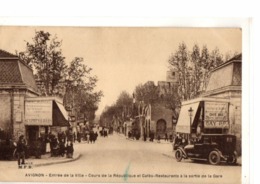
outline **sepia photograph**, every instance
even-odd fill
[[[239,27],[108,27],[68,26],[0,26],[0,169],[5,172],[0,173],[0,182],[37,182],[90,183],[98,182],[115,183],[211,183],[235,184],[242,183],[242,162],[243,158],[242,135],[242,55],[242,37],[243,29]]]

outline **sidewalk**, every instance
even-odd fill
[[[32,168],[37,167],[50,165],[57,164],[65,163],[70,162],[77,160],[81,157],[81,154],[77,152],[74,152],[73,157],[74,158],[66,158],[66,156],[62,157],[50,157],[50,154],[46,154],[41,156],[41,159],[36,159],[35,157],[31,157],[27,159],[25,159],[25,165],[24,165],[21,167],[28,168]],[[1,160],[0,163],[0,169],[4,170],[5,169],[16,169],[18,168],[17,164],[17,160],[11,160],[13,161],[5,160]]]
[[[81,154],[80,154],[76,152],[74,152],[73,157],[74,158],[66,158],[66,154],[64,157],[59,156],[61,157],[52,157],[51,158],[50,153],[46,154],[41,156],[41,159],[37,159],[33,157],[30,158],[25,161],[27,163],[32,163],[33,167],[47,166],[48,165],[58,164],[70,162],[77,160],[80,158]]]

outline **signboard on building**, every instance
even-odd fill
[[[228,103],[224,102],[205,102],[205,108],[204,127],[207,128],[227,128],[229,127],[228,114]]]
[[[48,101],[26,101],[25,104],[25,124],[28,125],[52,125],[52,109],[53,111],[52,105],[52,101],[50,100]]]

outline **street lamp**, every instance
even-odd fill
[[[192,132],[192,122],[193,110],[191,106],[189,110],[188,110],[190,118],[190,135]]]

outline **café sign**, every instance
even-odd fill
[[[26,101],[25,104],[25,124],[28,125],[40,125],[38,126],[45,125],[52,125],[52,101],[50,100],[48,101]]]
[[[205,109],[204,126],[206,128],[227,128],[229,127],[228,116],[228,103],[222,102],[205,102]]]

